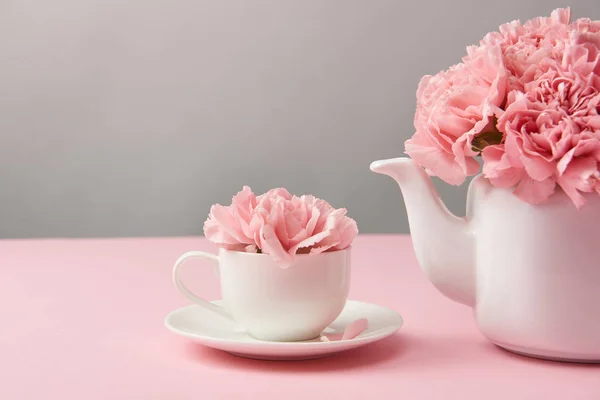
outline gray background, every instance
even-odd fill
[[[163,0],[0,0],[0,237],[199,235],[211,203],[225,203],[246,183],[258,193],[280,185],[297,194],[310,193],[328,200],[336,207],[347,207],[363,233],[409,231],[399,190],[391,179],[371,173],[368,168],[370,161],[403,155],[403,141],[411,135],[417,83],[422,75],[435,73],[460,60],[466,45],[475,43],[487,32],[508,21],[549,14],[553,8],[570,4],[574,15],[600,19],[598,0],[408,1],[368,0]],[[463,213],[466,186],[452,187],[436,182],[451,211]]]

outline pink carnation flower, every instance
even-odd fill
[[[499,32],[492,32],[485,36],[481,42],[481,46],[500,45],[502,52],[503,62],[509,73],[509,83],[510,89],[522,90],[523,77],[529,74],[529,69],[542,60],[547,58],[560,59],[572,29],[570,25],[571,12],[569,8],[554,10],[550,17],[540,17],[529,20],[522,24],[517,20],[500,26]]]
[[[493,116],[504,100],[506,88],[506,73],[502,63],[502,59],[499,46],[468,48],[468,53],[463,62],[433,76],[424,76],[420,82],[417,93],[417,108],[414,120],[416,132],[405,144],[406,153],[430,173],[451,184],[460,185],[467,176],[475,175],[479,170],[479,164],[474,158],[478,153],[473,147],[473,138],[490,128]]]
[[[421,80],[417,94],[416,133],[406,143],[406,152],[429,172],[452,184],[461,184],[466,176],[477,174],[479,167],[474,156],[483,155],[483,175],[496,187],[514,188],[515,195],[527,202],[535,204],[544,202],[559,186],[579,209],[586,203],[584,193],[600,192],[600,22],[582,18],[572,23],[570,8],[554,10],[550,17],[535,18],[524,23],[517,21],[502,25],[498,31],[487,34],[477,47],[470,47],[462,63],[432,77],[427,75]]]
[[[585,199],[579,192],[600,192],[598,167],[600,160],[600,64],[600,47],[584,41],[568,44],[561,60],[549,58],[540,61],[530,72],[530,78],[523,82],[524,92],[514,91],[509,94],[506,109],[498,122],[499,129],[505,133],[505,144],[501,146],[490,146],[483,150],[484,167],[482,172],[495,186],[510,187],[516,184],[515,194],[526,202],[537,204],[546,200],[554,191],[557,184],[564,190],[578,208],[584,207]]]
[[[251,252],[261,252],[269,255],[286,267],[293,262],[295,254],[304,253],[316,254],[327,251],[342,250],[350,246],[358,231],[356,221],[346,216],[346,209],[335,209],[327,202],[309,195],[299,197],[291,195],[287,190],[280,188],[271,190],[257,197],[251,191],[249,187],[244,187],[242,191],[233,197],[231,206],[214,205],[204,226],[205,237],[220,247],[232,250]]]
[[[257,202],[256,197],[249,187],[244,186],[242,191],[233,196],[231,206],[225,206],[216,204],[211,207],[208,219],[204,222],[204,234],[212,242],[223,248],[234,250],[243,251],[247,246],[254,245],[254,233],[250,226],[250,224]]]

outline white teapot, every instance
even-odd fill
[[[600,362],[600,196],[592,194],[586,196],[588,203],[579,211],[563,191],[558,190],[544,204],[532,205],[519,200],[510,189],[495,188],[481,175],[474,178],[469,187],[466,218],[460,218],[448,212],[425,170],[406,157],[372,162],[370,170],[393,177],[400,186],[405,202],[414,249],[420,266],[434,285],[447,297],[472,308],[481,333],[498,346],[520,354],[563,361]]]

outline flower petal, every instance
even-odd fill
[[[554,193],[556,184],[553,179],[549,178],[543,181],[537,181],[528,177],[526,177],[520,181],[514,192],[517,197],[526,202],[532,204],[539,204],[548,199],[548,197]]]

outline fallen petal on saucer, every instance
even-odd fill
[[[325,342],[338,341],[342,339],[343,334],[325,334],[327,335],[323,335],[320,337],[321,341]]]
[[[331,334],[327,334],[321,335],[321,341],[326,342],[336,341],[343,340],[349,340],[354,338],[367,329],[368,325],[368,320],[363,318],[354,321],[348,325],[345,329],[343,333]]]
[[[367,329],[368,323],[367,319],[359,319],[351,323],[345,330],[342,337],[342,340],[348,340],[354,338]]]

